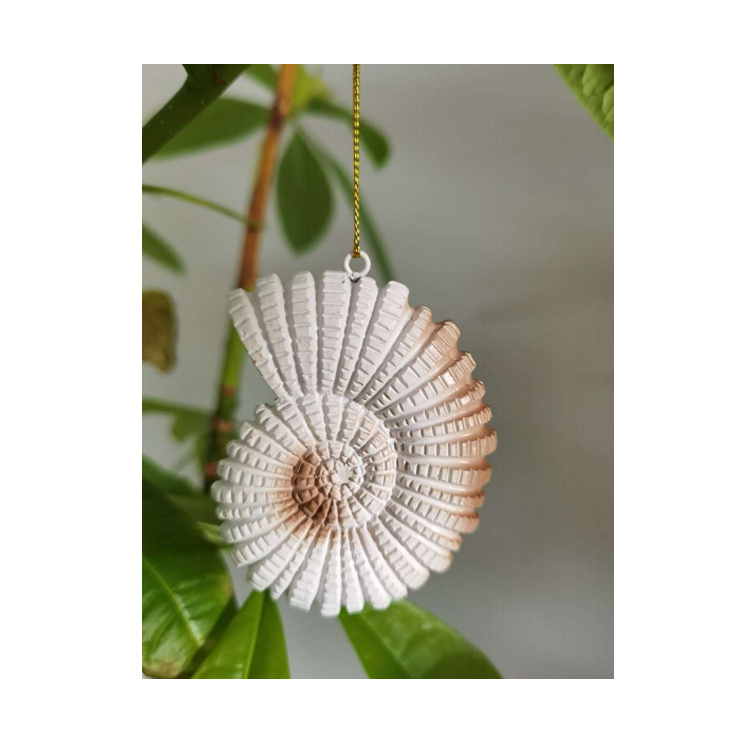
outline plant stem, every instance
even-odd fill
[[[142,164],[147,161],[193,119],[224,92],[229,85],[243,72],[247,65],[190,65],[184,66],[188,74],[186,81],[176,94],[142,127]]]
[[[159,186],[142,184],[142,192],[145,194],[165,196],[192,203],[214,211],[244,224],[248,223],[249,219],[242,214],[212,201],[190,194],[170,188]]]
[[[258,270],[258,261],[261,233],[259,229],[263,223],[269,194],[276,166],[278,147],[283,126],[290,110],[297,65],[282,65],[279,72],[275,98],[262,148],[254,187],[248,210],[248,216],[237,286],[250,292],[254,287]],[[218,398],[208,445],[204,482],[206,493],[217,476],[217,463],[226,453],[226,447],[234,431],[233,423],[237,407],[237,392],[246,355],[244,348],[231,323],[226,342]]]

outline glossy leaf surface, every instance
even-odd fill
[[[486,655],[438,618],[407,600],[392,602],[386,610],[377,611],[368,606],[362,613],[352,615],[342,612],[339,617],[347,634],[369,678],[388,679],[418,678],[423,679],[496,679],[502,677]]]
[[[205,540],[187,517],[176,508],[152,482],[144,479],[142,501],[142,667],[145,674],[162,678],[172,678],[181,674],[204,644],[230,602],[232,594],[231,581],[217,549]]]
[[[267,592],[254,592],[248,598],[218,642],[195,673],[193,679],[288,679],[290,675],[284,633],[278,606]]]

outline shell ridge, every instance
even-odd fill
[[[371,374],[377,370],[390,352],[402,329],[411,316],[413,309],[408,303],[408,289],[403,285],[391,281],[384,287],[379,289],[377,298],[364,339],[368,346],[361,349],[356,366],[345,395],[356,401],[364,386],[371,379]]]
[[[378,392],[389,384],[396,371],[386,375],[382,384],[378,387],[378,381],[387,371],[392,362],[397,351],[408,339],[413,329],[417,329],[415,339],[411,344],[408,352],[401,359],[411,358],[412,354],[420,351],[429,339],[431,334],[431,326],[434,326],[429,309],[424,307],[412,308],[408,319],[403,326],[398,336],[392,344],[388,352],[380,364],[374,371],[371,376],[361,389],[358,395],[358,399],[362,403],[367,403],[372,397],[371,390],[377,386]],[[422,321],[425,325],[420,331],[418,327]]]
[[[259,406],[256,410],[256,420],[263,431],[271,436],[293,455],[298,455],[305,450],[305,446],[280,416],[277,407],[282,403],[286,403],[289,399],[283,399],[272,404]],[[294,450],[279,441],[286,440]]]
[[[351,284],[345,272],[325,272],[320,280],[320,287],[318,291],[318,319],[319,391],[332,393],[344,340],[346,315],[351,299]]]
[[[454,324],[450,328],[443,324],[439,324],[421,344],[419,348],[399,369],[392,373],[382,387],[370,396],[364,404],[372,407],[376,412],[400,401],[433,380],[458,361],[460,354],[454,351],[458,338],[458,331]],[[418,374],[409,385],[405,385],[405,376],[433,353],[437,358],[433,363],[427,364],[424,372]],[[388,398],[389,389],[395,392],[395,396]],[[399,383],[404,386],[399,388]]]
[[[378,609],[384,609],[392,600],[392,596],[375,570],[366,552],[357,529],[349,529],[349,541],[353,559],[362,584],[365,599]]]
[[[411,553],[384,524],[382,518],[378,517],[369,526],[372,532],[372,537],[375,544],[403,584],[408,588],[418,588],[429,578],[429,569],[423,565]]]
[[[257,422],[254,423],[244,422],[239,425],[238,432],[239,440],[249,447],[255,447],[255,444],[251,444],[248,440],[255,439],[263,440],[270,444],[277,449],[277,453],[284,455],[293,461],[296,457],[296,455],[271,435]]]
[[[474,362],[470,355],[464,352],[457,358],[443,359],[435,370],[411,385],[398,392],[391,401],[373,409],[379,415],[390,409],[397,409],[410,400],[412,396],[423,396],[425,403],[420,406],[420,411],[431,408],[448,400],[465,385],[470,383]],[[414,409],[401,411],[402,416],[413,413]]]
[[[303,609],[308,610],[314,602],[321,583],[326,554],[330,544],[331,530],[326,528],[311,547],[310,553],[305,562],[295,576],[289,588],[290,602]]]
[[[232,557],[238,566],[243,567],[254,563],[266,556],[282,543],[288,534],[282,535],[276,532],[281,527],[285,532],[289,527],[278,524],[268,529],[263,534],[247,540],[242,540],[240,544],[235,547]]]
[[[393,598],[401,598],[407,594],[409,588],[392,567],[375,540],[369,525],[356,530],[360,542],[365,555],[369,561],[372,569],[388,593]]]
[[[305,388],[305,377],[301,363],[294,321],[293,299],[294,279],[291,288],[286,292],[282,284],[278,285],[278,292],[281,298],[284,324],[283,329],[286,335],[287,342],[290,349],[295,373],[297,389],[301,397],[307,392]]]
[[[357,574],[356,568],[350,542],[349,535],[345,528],[342,532],[340,541],[341,547],[342,569],[341,577],[342,583],[342,604],[350,614],[361,611],[365,603],[365,596]]]
[[[344,338],[336,375],[334,379],[334,391],[339,394],[345,393],[353,375],[365,341],[369,323],[373,315],[378,296],[378,288],[373,279],[363,278],[358,283],[353,285],[349,306],[348,315],[344,328]]]
[[[283,285],[276,274],[258,280],[254,294],[261,314],[260,327],[273,357],[277,370],[285,385],[287,391],[293,396],[301,396],[302,390],[298,377],[297,364],[293,349],[293,345],[288,323],[286,302]]]
[[[453,551],[459,550],[460,542],[448,548],[431,539],[414,526],[408,524],[399,519],[395,513],[383,513],[383,523],[393,535],[409,548],[411,552],[421,565],[431,571],[438,572],[444,572],[451,564],[453,557]]]
[[[484,396],[484,385],[479,381],[469,380],[455,393],[444,401],[431,407],[424,407],[409,413],[385,418],[384,422],[391,430],[406,431],[433,428],[450,422],[455,419],[457,413],[461,415],[466,408],[471,409],[466,413],[469,417],[487,407],[482,400]],[[427,416],[428,412],[436,407],[440,407],[436,414]]]
[[[271,586],[271,595],[275,598],[279,598],[289,587],[296,574],[299,570],[301,566],[306,560],[321,530],[321,526],[315,526],[311,524],[303,536],[300,543],[289,562]]]
[[[284,399],[271,406],[269,410],[273,413],[280,422],[295,436],[299,435],[298,439],[302,447],[302,453],[312,443],[316,442],[316,431],[314,427],[308,419],[298,400],[288,399]]]
[[[411,320],[404,328],[402,335],[394,345],[391,352],[378,369],[360,395],[362,402],[366,403],[377,397],[383,391],[412,364],[416,357],[418,357],[427,345],[437,325],[432,321],[430,312],[428,308],[417,308]],[[425,310],[428,317],[423,314]]]
[[[341,608],[342,593],[340,529],[334,527],[328,557],[325,561],[324,569],[321,578],[321,583],[318,594],[323,616],[329,617],[338,615]]]
[[[248,581],[259,590],[264,590],[274,584],[282,574],[293,558],[297,550],[302,543],[312,523],[309,518],[293,530],[281,545],[260,561],[254,564],[248,575]],[[302,533],[298,534],[299,529],[303,529]]]
[[[290,295],[291,299],[293,340],[298,364],[298,372],[303,392],[318,392],[318,331],[317,308],[317,291],[314,277],[309,273],[301,273],[294,276]]]
[[[279,397],[284,397],[289,395],[284,382],[265,339],[259,321],[259,316],[254,304],[253,297],[242,289],[238,289],[228,295],[230,317],[243,345],[265,381]]]

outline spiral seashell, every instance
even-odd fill
[[[233,557],[238,566],[249,566],[249,581],[254,589],[269,590],[275,599],[286,591],[292,605],[308,610],[317,599],[323,615],[336,616],[343,605],[350,613],[360,611],[367,602],[380,609],[424,584],[431,571],[446,571],[461,543],[461,534],[475,530],[490,471],[486,456],[496,448],[496,434],[487,426],[492,412],[483,402],[484,386],[473,378],[473,357],[457,348],[459,329],[450,321],[435,323],[429,308],[409,306],[407,286],[392,281],[381,289],[370,277],[352,283],[344,272],[325,272],[317,284],[310,273],[298,274],[285,289],[276,275],[259,280],[252,295],[238,289],[229,295],[229,313],[249,355],[278,398],[273,404],[257,407],[254,422],[241,424],[212,488],[225,540],[234,546]]]

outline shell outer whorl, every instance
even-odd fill
[[[307,610],[317,601],[324,616],[336,616],[342,607],[356,613],[368,602],[379,609],[425,583],[431,571],[446,571],[461,543],[461,535],[475,530],[490,469],[485,457],[496,448],[496,435],[488,425],[492,414],[483,400],[485,387],[472,377],[475,364],[470,355],[458,349],[459,329],[450,321],[435,323],[428,308],[409,306],[407,287],[394,281],[381,288],[370,277],[353,284],[344,272],[326,272],[317,281],[310,273],[298,274],[285,287],[275,275],[259,280],[252,294],[237,289],[228,296],[230,317],[249,355],[277,397],[274,403],[257,407],[254,421],[240,425],[238,439],[231,442],[212,490],[225,539],[232,544],[235,563],[248,567],[251,585],[276,597],[286,593],[293,605]]]

